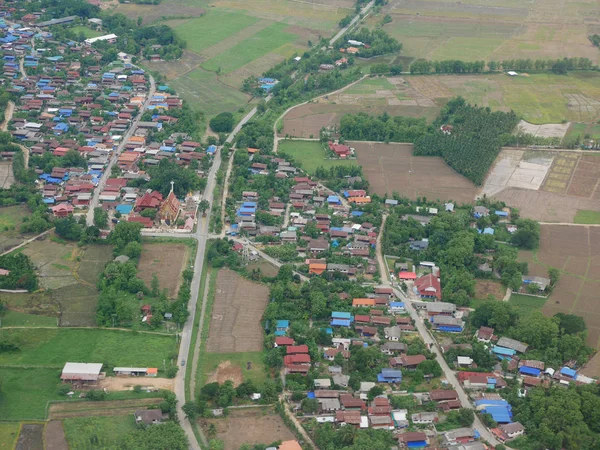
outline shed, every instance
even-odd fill
[[[67,362],[64,367],[61,376],[61,380],[66,381],[96,381],[101,378],[102,363],[77,363]]]

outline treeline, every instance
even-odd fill
[[[385,113],[380,116],[373,116],[362,112],[357,114],[347,114],[342,117],[340,121],[340,133],[346,140],[363,140],[389,142],[412,142],[429,131],[429,126],[425,118],[416,118],[404,116],[398,116],[392,117]]]
[[[119,3],[131,3],[135,4],[152,5],[158,5],[163,1],[161,0],[119,0]]]
[[[522,72],[535,71],[551,71],[558,74],[563,74],[570,70],[589,70],[597,68],[590,59],[577,57],[552,60],[536,59],[516,59],[497,61],[491,61],[487,62],[487,71],[492,72],[513,70]],[[486,71],[486,65],[485,61],[479,61],[469,62],[458,60],[431,61],[423,59],[417,59],[411,64],[410,69],[411,74],[452,73],[458,74],[463,73],[481,73]]]
[[[348,40],[356,40],[368,45],[360,47],[360,57],[368,58],[401,51],[402,44],[382,29],[369,30],[368,28],[364,27],[360,29],[348,33],[344,36],[345,46]]]
[[[418,156],[442,156],[448,165],[477,185],[481,185],[490,167],[493,163],[506,139],[518,123],[518,118],[514,112],[492,112],[490,108],[478,107],[467,104],[461,96],[450,101],[442,110],[439,116],[434,123],[430,131],[415,141],[414,146],[414,154]]]

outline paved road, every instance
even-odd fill
[[[392,285],[395,295],[405,303],[406,310],[412,318],[419,333],[425,343],[429,346],[431,351],[435,354],[436,359],[443,371],[445,377],[458,394],[459,399],[463,408],[473,409],[473,406],[462,386],[458,381],[453,370],[449,367],[442,354],[437,344],[437,342],[429,331],[413,306],[411,301],[406,294]],[[383,233],[386,215],[384,218],[377,241],[377,258],[382,279],[383,284],[390,285],[387,275],[387,271],[381,251],[380,238]],[[500,444],[483,424],[476,414],[473,426],[479,432],[483,439],[495,446]]]
[[[369,11],[374,5],[374,0],[369,3],[361,10],[360,14],[356,15],[349,24],[348,26],[342,29],[329,41],[329,45],[332,45],[348,31],[352,27],[362,18],[366,17],[366,15]]]
[[[103,190],[107,180],[110,176],[111,170],[114,165],[117,161],[127,142],[134,132],[153,95],[154,95],[156,88],[154,78],[148,73],[150,84],[148,95],[138,114],[127,131],[122,137],[122,139],[117,149],[113,152],[109,163],[101,177],[97,187],[94,189],[86,217],[86,222],[88,226],[93,226],[93,214],[94,208],[98,206],[99,202],[99,195]]]

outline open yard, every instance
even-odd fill
[[[158,277],[160,289],[167,289],[170,297],[175,297],[181,282],[181,274],[188,264],[189,254],[189,248],[183,244],[144,243],[138,267],[138,276],[150,287],[154,273]]]
[[[386,194],[390,195],[395,192],[412,199],[425,196],[429,199],[452,200],[460,203],[473,201],[478,191],[477,187],[468,180],[455,172],[439,157],[416,157],[412,155],[412,145],[375,143],[353,141],[346,143],[355,149],[358,159],[358,163],[363,166],[363,172],[370,184],[372,192],[382,195]]]
[[[216,381],[222,383],[227,380],[231,380],[235,386],[239,385],[242,381],[251,380],[257,386],[261,386],[266,379],[266,370],[264,364],[264,354],[261,350],[257,352],[231,353],[214,353],[204,352],[202,359],[202,365],[203,373],[200,381],[200,385]]]
[[[209,336],[207,344],[207,352],[219,353],[256,352],[263,350],[263,332],[260,322],[268,301],[268,290],[266,286],[243,279],[233,271],[224,268],[218,272],[215,299],[209,329]]]
[[[475,286],[475,299],[486,300],[490,294],[497,300],[502,300],[506,293],[506,288],[498,281],[478,279]]]
[[[214,424],[217,430],[217,434],[216,438],[223,441],[225,450],[238,450],[242,444],[269,444],[276,441],[282,441],[296,439],[293,433],[288,429],[279,415],[269,408],[251,408],[247,409],[230,410],[228,416],[223,419],[201,419],[200,423],[206,431],[210,424]]]
[[[392,22],[384,26],[385,30],[403,43],[403,55],[413,58],[424,58],[436,60],[454,59],[471,60],[493,60],[538,58],[551,59],[566,57],[587,57],[598,63],[598,53],[586,37],[594,32],[598,15],[596,5],[592,0],[575,1],[542,0],[524,3],[513,0],[470,0],[466,2],[456,2],[448,0],[390,0],[387,5],[368,20],[372,26],[380,22],[385,14],[391,14]]]
[[[70,449],[107,449],[116,448],[119,441],[123,436],[136,429],[136,426],[133,414],[127,414],[125,415],[117,415],[110,417],[83,417],[71,418],[63,420],[63,424],[65,435]]]
[[[600,172],[600,155],[592,153],[541,151],[526,151],[514,148],[502,150],[485,180],[481,193],[503,200],[509,205],[520,209],[524,217],[547,222],[570,223],[575,221],[594,220],[595,215],[600,213],[600,189],[597,182]],[[575,217],[581,209],[586,212],[579,213],[579,219]]]
[[[24,217],[28,216],[30,212],[26,206],[22,205],[0,207],[0,253],[3,253],[20,244],[33,235],[24,235],[19,232],[19,227]]]
[[[163,359],[169,360],[176,351],[175,340],[170,336],[103,329],[0,329],[0,338],[6,337],[15,339],[20,345],[20,351],[13,353],[1,353],[0,358],[0,366],[47,366],[61,368],[67,361],[88,362],[101,362],[108,366],[151,367],[163,368]]]
[[[348,160],[332,159],[328,158],[321,142],[317,141],[299,140],[283,140],[279,142],[278,151],[291,157],[305,170],[312,175],[318,167],[322,167],[327,168],[340,165],[357,165],[357,159]]]

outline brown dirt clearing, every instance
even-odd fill
[[[209,424],[214,424],[217,429],[217,439],[223,440],[225,450],[238,450],[242,444],[268,444],[277,441],[291,440],[296,439],[294,435],[286,426],[280,416],[270,409],[258,408],[252,408],[248,409],[230,409],[228,417],[221,419],[200,420],[203,429],[207,430]]]
[[[160,389],[174,391],[174,380],[165,378],[143,377],[108,377],[99,382],[99,387],[104,388],[110,391],[115,391],[132,390],[134,386],[142,386],[143,389],[147,388],[150,389]]]
[[[61,421],[52,420],[46,425],[44,434],[45,450],[68,450],[69,448],[65,435],[63,425]]]
[[[187,264],[188,258],[188,248],[183,244],[160,244],[144,243],[138,267],[138,277],[142,279],[149,288],[154,274],[158,276],[160,290],[167,289],[171,297],[176,296],[181,280],[181,274]]]
[[[207,351],[218,353],[251,352],[263,350],[263,332],[260,321],[268,302],[268,295],[269,291],[266,286],[246,280],[231,270],[223,269],[218,272],[214,306],[211,317]]]
[[[226,381],[232,381],[235,388],[243,382],[243,376],[242,371],[240,367],[232,365],[230,361],[224,361],[220,363],[215,372],[210,375],[207,381],[207,385],[209,383],[218,382],[220,385]]]

